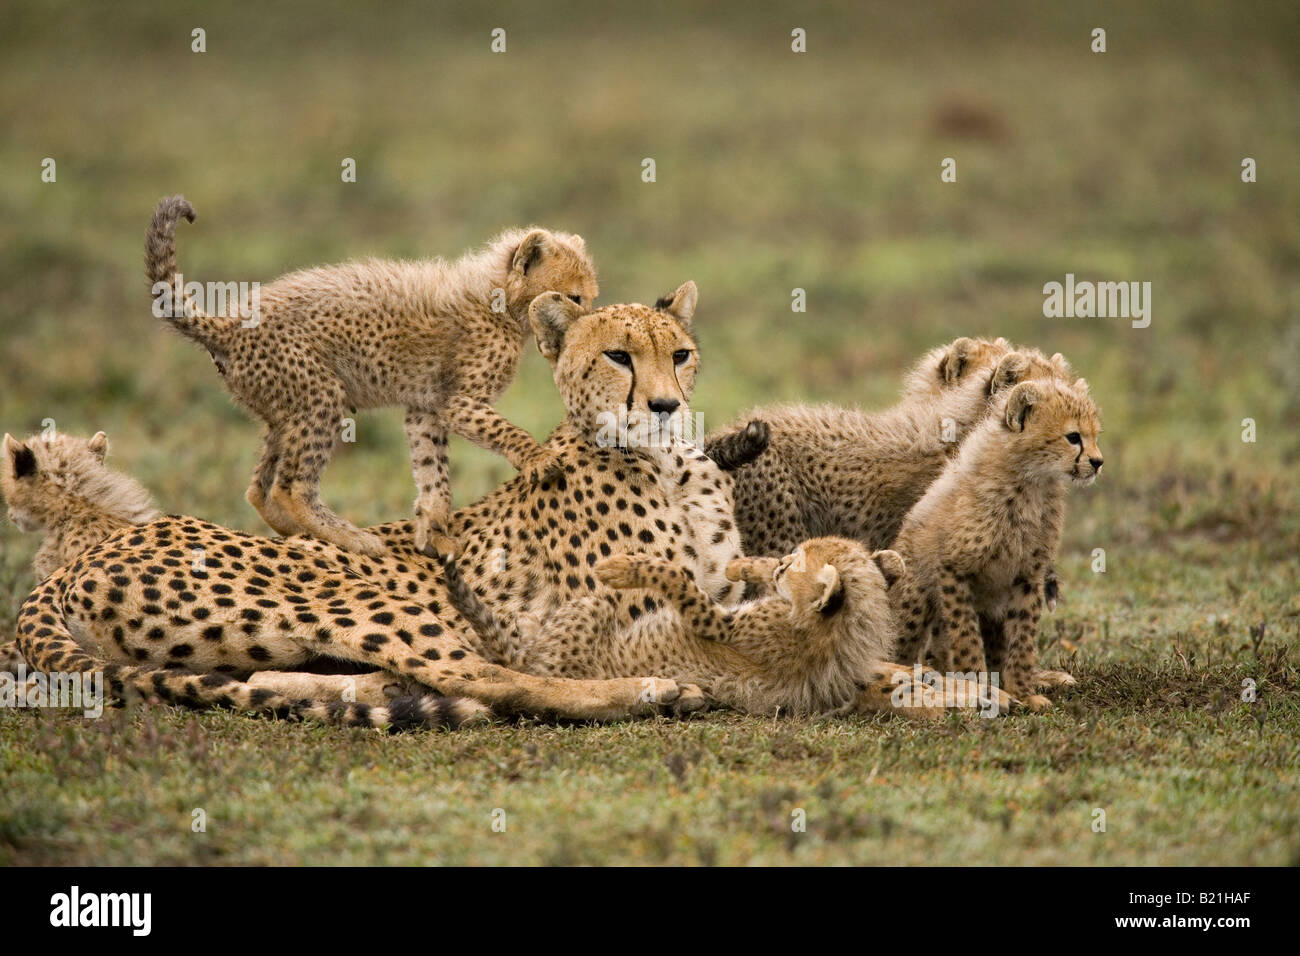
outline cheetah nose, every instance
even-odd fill
[[[1089,460],[1095,471],[1099,471],[1103,464],[1103,459],[1100,457],[1090,457]]]
[[[669,399],[651,399],[648,403],[651,411],[658,414],[671,414],[681,405],[677,399]]]

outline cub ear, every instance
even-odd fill
[[[969,359],[977,347],[977,343],[969,337],[961,337],[953,342],[938,363],[938,374],[941,381],[947,385],[951,385],[962,377]]]
[[[558,357],[567,330],[580,317],[585,314],[582,306],[569,300],[566,296],[554,291],[543,293],[532,300],[529,307],[529,319],[542,355],[553,363]]]
[[[533,268],[540,263],[544,256],[549,253],[552,239],[550,233],[543,229],[535,229],[528,233],[516,248],[512,260],[512,271],[525,275]]]
[[[1076,391],[1082,392],[1084,394],[1090,394],[1090,387],[1085,378],[1080,377],[1074,382],[1073,387]]]
[[[878,550],[871,555],[885,580],[887,589],[893,586],[904,574],[906,570],[906,564],[904,558],[898,552],[891,550]]]
[[[812,603],[812,607],[825,616],[829,616],[837,612],[844,606],[844,586],[837,567],[826,563],[817,573],[816,578],[821,588],[820,592]]]
[[[109,449],[108,439],[105,432],[99,431],[88,441],[88,446],[91,452],[103,463]]]
[[[1007,427],[1013,431],[1023,431],[1028,416],[1033,406],[1041,401],[1041,396],[1034,383],[1024,382],[1015,386],[1008,397],[1007,402],[1005,420]]]
[[[673,292],[659,298],[655,303],[655,309],[666,312],[674,317],[686,331],[690,331],[692,319],[695,312],[698,300],[698,292],[696,284],[692,280],[688,280]]]
[[[991,395],[1013,386],[1022,381],[1030,369],[1030,361],[1025,355],[1019,352],[1012,351],[1003,356],[999,361],[989,382],[989,391]]]
[[[3,436],[3,448],[6,465],[15,479],[20,479],[35,475],[37,471],[37,464],[33,451],[7,433]]]

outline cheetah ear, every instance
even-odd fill
[[[1013,351],[1006,354],[999,361],[989,382],[989,390],[990,396],[1011,387],[1022,381],[1030,367],[1029,359],[1021,353]]]
[[[870,555],[879,568],[888,588],[892,587],[904,574],[906,570],[906,564],[904,559],[898,552],[891,550],[879,550]]]
[[[581,235],[577,234],[572,234],[569,238],[571,243],[576,249],[585,251],[586,248],[585,241]]]
[[[1090,387],[1085,378],[1079,377],[1074,383],[1073,388],[1077,391],[1081,392],[1084,394],[1090,394]]]
[[[573,302],[559,292],[545,292],[532,300],[529,307],[529,317],[541,354],[553,364],[557,360],[568,328],[585,313],[581,305]]]
[[[1023,431],[1029,414],[1033,406],[1041,400],[1040,393],[1033,383],[1023,382],[1013,388],[1007,400],[1005,420],[1008,428],[1013,431]]]
[[[91,452],[103,463],[109,449],[108,439],[105,432],[99,431],[88,441],[88,446]]]
[[[689,333],[698,300],[698,292],[696,284],[692,280],[688,280],[671,293],[661,297],[655,302],[655,309],[666,312],[674,317],[683,328]]]
[[[817,573],[816,578],[821,587],[821,591],[812,602],[812,607],[824,616],[831,616],[843,608],[845,596],[844,586],[838,570],[834,565],[826,564]]]
[[[528,233],[516,248],[512,260],[512,271],[525,275],[534,267],[541,262],[542,258],[550,251],[551,237],[550,233],[543,229],[534,229]]]
[[[956,339],[941,358],[938,364],[938,374],[941,381],[946,385],[950,385],[961,378],[970,355],[975,351],[976,342],[968,336]]]
[[[20,479],[35,475],[37,471],[37,464],[33,451],[6,432],[3,439],[3,448],[6,462],[12,473],[14,479]]]

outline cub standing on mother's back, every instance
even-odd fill
[[[283,535],[305,532],[343,548],[377,557],[386,551],[381,539],[336,515],[319,500],[319,483],[348,409],[402,405],[418,494],[415,503],[415,545],[428,553],[454,554],[458,545],[446,532],[451,507],[447,439],[451,431],[503,456],[534,481],[553,472],[553,460],[527,432],[507,422],[492,406],[513,379],[529,328],[527,306],[539,294],[555,290],[587,310],[599,293],[594,267],[580,236],[534,228],[506,230],[481,250],[450,262],[369,260],[293,272],[260,289],[258,315],[251,321],[210,316],[188,295],[174,296],[166,317],[174,328],[206,347],[235,400],[268,423],[262,453],[246,497],[271,527]],[[179,217],[194,221],[194,208],[181,196],[160,201],[146,237],[146,272],[151,283],[169,290],[178,282],[174,234]]]

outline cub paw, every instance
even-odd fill
[[[1042,695],[1036,694],[1031,694],[1021,699],[1021,703],[1025,708],[1034,713],[1041,713],[1051,709],[1052,705],[1049,699]]]
[[[530,483],[536,485],[559,477],[562,473],[563,468],[558,455],[546,449],[542,449],[526,461],[520,471]]]
[[[417,502],[414,520],[413,543],[416,550],[430,558],[453,558],[459,554],[460,547],[458,542],[446,533],[445,522],[436,519],[427,505]]]
[[[597,578],[609,587],[615,589],[626,589],[639,587],[641,578],[638,563],[632,555],[616,555],[602,561],[596,566],[595,571]]]
[[[1059,670],[1040,670],[1035,672],[1034,679],[1035,686],[1040,689],[1047,688],[1053,688],[1077,685],[1077,680],[1067,672]]]
[[[652,709],[662,705],[672,704],[682,696],[682,687],[675,680],[659,678],[641,678],[638,683],[638,692],[636,702],[641,710]]]

